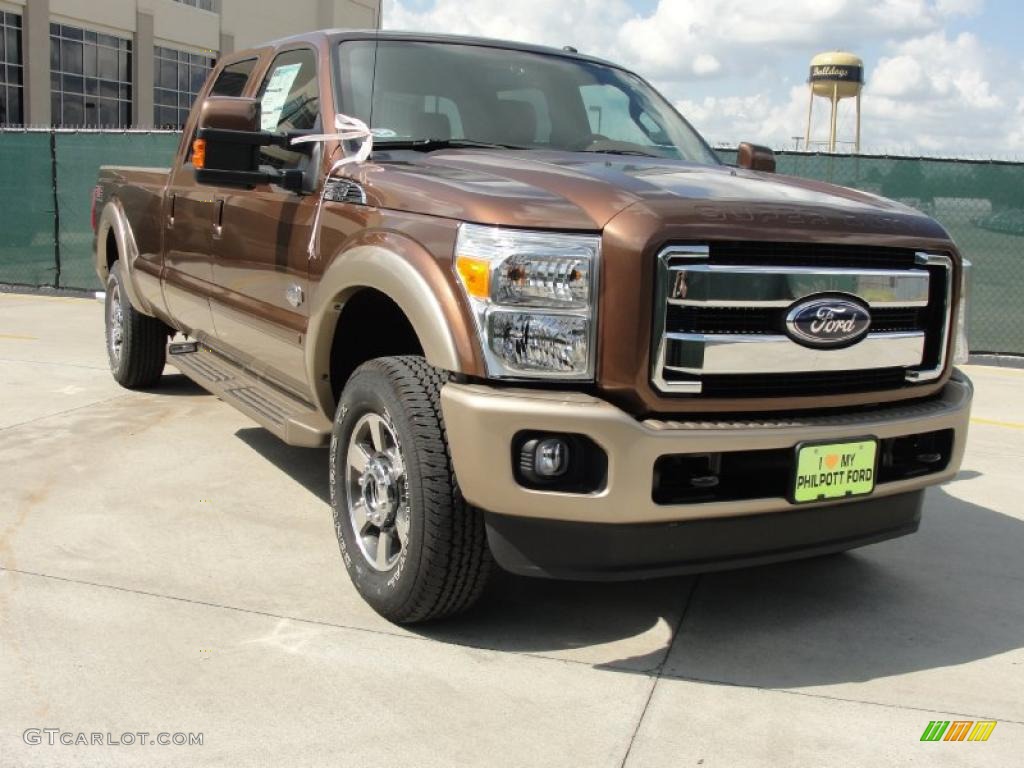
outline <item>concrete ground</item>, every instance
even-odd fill
[[[479,609],[456,621],[408,631],[383,622],[360,601],[341,564],[328,511],[325,452],[288,447],[173,372],[156,391],[135,394],[116,387],[107,371],[102,341],[102,306],[93,300],[0,294],[0,765],[68,765],[645,766],[1020,765],[1024,749],[1024,516],[1020,502],[1024,464],[1024,370],[972,367],[978,397],[965,466],[955,483],[931,491],[919,534],[840,556],[712,575],[613,585],[559,583],[502,577]],[[121,741],[123,733],[203,733],[203,746],[98,745],[26,744],[24,731],[45,728]],[[929,720],[998,720],[987,743],[920,742]]]

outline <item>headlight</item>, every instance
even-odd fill
[[[968,337],[969,321],[968,315],[969,309],[970,278],[972,263],[966,259],[962,259],[961,286],[957,310],[957,314],[954,339],[954,350],[953,363],[957,365],[967,364],[969,359],[969,341]]]
[[[455,249],[455,270],[472,307],[491,378],[549,378],[588,380],[594,377],[597,272],[600,249],[600,236],[510,230],[464,223],[460,228]]]

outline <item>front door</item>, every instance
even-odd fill
[[[187,141],[179,148],[180,162],[175,163],[163,204],[161,225],[164,229],[164,261],[163,282],[164,300],[170,315],[184,330],[200,341],[211,341],[215,335],[209,298],[217,291],[212,259],[214,229],[219,210],[217,188],[197,183],[191,158],[192,144],[196,128],[194,116],[190,123]],[[221,68],[210,89],[210,96],[241,96],[259,59],[251,57],[237,62],[228,63]]]
[[[309,393],[303,354],[308,318],[308,260],[306,248],[318,199],[315,194],[297,194],[273,185],[263,185],[249,191],[216,188],[215,218],[212,236],[213,272],[218,291],[210,299],[219,346],[259,373],[300,394]],[[278,132],[312,131],[320,127],[320,95],[316,55],[311,48],[299,48],[279,53],[268,70],[259,91],[263,129]],[[320,150],[297,152],[276,147],[262,148],[260,163],[280,168],[314,169]]]

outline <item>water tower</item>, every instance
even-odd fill
[[[837,137],[837,117],[839,102],[846,98],[856,98],[856,125],[855,152],[860,152],[861,114],[861,93],[863,86],[863,62],[859,57],[847,52],[836,51],[817,55],[811,61],[808,81],[809,89],[809,100],[805,148],[809,148],[811,144],[812,113],[815,97],[827,98],[831,105],[829,138],[827,143],[829,152],[835,152]]]

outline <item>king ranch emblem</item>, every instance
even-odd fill
[[[792,307],[786,316],[786,331],[793,340],[805,346],[816,348],[829,348],[849,346],[857,342],[867,334],[871,324],[871,317],[868,308],[858,301],[842,298],[823,298],[819,297],[801,301]]]

